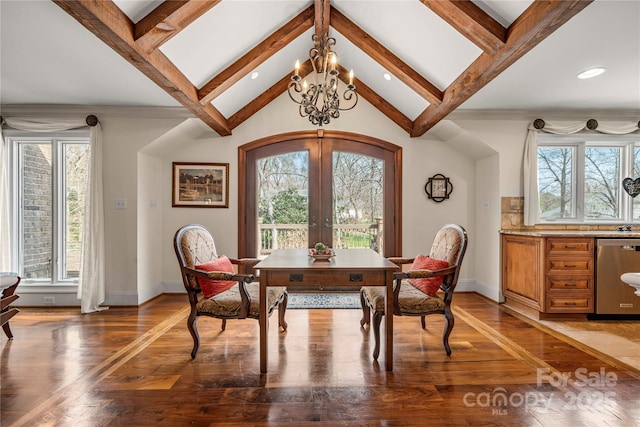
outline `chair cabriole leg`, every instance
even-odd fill
[[[454,317],[451,311],[450,307],[445,307],[445,326],[442,339],[445,350],[448,356],[452,355],[451,354],[451,349],[449,343],[449,337],[454,326]]]
[[[288,303],[288,296],[285,292],[282,302],[279,305],[278,309],[279,319],[279,324],[283,331],[286,331],[288,326],[287,322],[285,320],[285,315]]]
[[[196,327],[197,315],[195,311],[192,311],[187,321],[187,325],[188,329],[192,336],[194,344],[191,354],[191,358],[194,359],[198,351],[200,343],[199,334]]]
[[[372,326],[374,334],[375,344],[373,355],[373,359],[377,361],[380,351],[380,326],[383,314],[382,312],[378,311],[374,311],[373,315],[373,319]]]
[[[361,327],[364,327],[365,325],[370,323],[370,310],[368,302],[363,289],[362,291],[361,289],[360,295],[361,305],[363,313],[363,315],[360,322]]]

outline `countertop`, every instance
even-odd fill
[[[640,238],[640,231],[636,230],[628,232],[627,231],[607,230],[584,231],[578,230],[500,230],[501,234],[528,236],[537,237],[583,237],[606,238]]]

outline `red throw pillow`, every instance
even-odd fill
[[[435,276],[435,277],[412,279],[408,280],[411,284],[425,293],[430,296],[435,296],[445,276]],[[449,263],[446,261],[433,259],[428,256],[419,255],[415,259],[410,270],[436,270],[449,267]]]
[[[229,281],[213,280],[205,278],[198,278],[201,289],[205,298],[209,298],[227,290],[237,283],[236,281]],[[220,257],[207,263],[195,266],[195,269],[201,270],[209,272],[214,271],[234,273],[234,269],[230,260],[225,256],[220,256]]]

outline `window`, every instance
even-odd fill
[[[13,259],[16,269],[26,282],[57,283],[74,281],[79,276],[81,250],[83,215],[89,156],[89,140],[88,133],[70,132],[60,136],[46,136],[22,133],[7,137],[10,151],[12,184],[12,228],[16,230]]]
[[[640,220],[640,200],[634,200],[623,190],[622,181],[625,177],[637,177],[640,173],[640,138],[636,135],[613,136],[609,135],[573,135],[569,136],[547,135],[540,135],[538,141],[537,159],[538,175],[538,186],[541,222],[628,222]]]

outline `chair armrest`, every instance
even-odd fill
[[[402,265],[409,264],[414,262],[415,258],[394,257],[393,257],[392,257],[387,258],[387,259],[400,267],[402,267]]]
[[[393,272],[394,279],[404,279],[427,278],[437,276],[443,276],[451,274],[456,271],[457,266],[453,265],[443,269],[431,270],[411,270],[404,272]]]
[[[252,274],[254,267],[257,263],[261,261],[260,259],[256,258],[242,258],[238,259],[230,259],[231,263],[238,266],[238,273],[243,274]]]
[[[206,271],[189,268],[190,267],[185,267],[184,269],[186,273],[191,274],[197,277],[207,278],[213,280],[230,280],[247,283],[251,282],[255,280],[255,276],[252,274],[240,274],[218,271]]]

